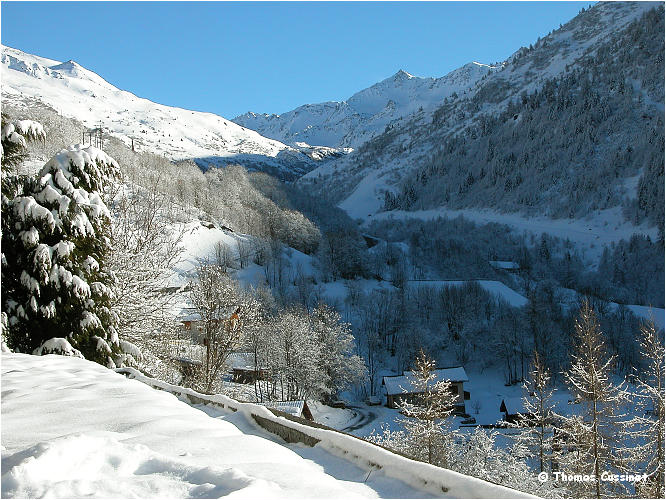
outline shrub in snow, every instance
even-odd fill
[[[81,352],[71,346],[71,344],[64,338],[52,338],[43,343],[41,346],[33,351],[33,355],[40,355],[55,354],[83,358]]]
[[[112,293],[113,279],[105,269],[105,260],[109,249],[110,215],[100,195],[103,188],[118,172],[117,162],[96,148],[77,145],[62,150],[43,167],[36,177],[27,179],[13,198],[3,196],[2,233],[2,308],[8,318],[6,336],[9,347],[20,352],[32,352],[47,340],[56,337],[65,338],[87,358],[110,366],[114,365],[112,354],[119,349],[114,317],[109,306]]]

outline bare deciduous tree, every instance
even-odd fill
[[[248,266],[250,262],[252,255],[252,247],[250,243],[247,239],[239,239],[237,242],[238,255],[240,268],[242,269]]]
[[[214,263],[225,273],[231,268],[233,267],[234,259],[235,261],[231,248],[226,243],[222,241],[217,241],[214,246]]]
[[[200,317],[202,331],[206,350],[198,381],[206,392],[210,392],[218,381],[227,359],[230,353],[241,345],[243,320],[242,310],[240,306],[240,292],[236,283],[217,266],[213,265],[200,265],[197,270],[197,279],[191,291],[191,300]]]

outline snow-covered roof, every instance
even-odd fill
[[[199,360],[192,359],[188,357],[182,356],[172,357],[173,360],[177,361],[186,365],[202,365],[202,362]]]
[[[178,321],[182,322],[191,321],[200,321],[201,317],[199,313],[193,309],[187,308],[183,308],[178,315]]]
[[[239,369],[254,370],[255,366],[253,354],[249,352],[235,352],[230,354],[227,358],[227,366],[232,369]]]
[[[505,411],[509,414],[525,413],[524,403],[522,397],[507,397],[502,400],[500,407],[500,411]]]
[[[489,261],[490,265],[495,268],[497,269],[501,269],[510,270],[520,269],[520,265],[516,262],[512,261]]]
[[[301,417],[303,412],[304,405],[304,401],[300,400],[301,401],[281,401],[257,403],[268,408],[274,409],[297,417]]]
[[[416,385],[416,376],[413,371],[405,371],[402,376],[386,376],[382,378],[388,395],[394,395],[413,392]],[[432,382],[434,384],[440,381],[448,380],[454,382],[467,382],[468,378],[463,367],[453,367],[438,369],[433,371],[435,376]]]

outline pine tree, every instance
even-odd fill
[[[627,395],[621,385],[615,385],[611,379],[614,357],[607,355],[604,341],[595,313],[586,299],[582,305],[575,327],[574,341],[575,351],[572,356],[571,368],[563,374],[566,384],[579,406],[579,414],[569,415],[561,415],[563,432],[573,449],[562,456],[566,472],[594,475],[596,481],[585,483],[575,483],[583,489],[583,496],[595,496],[600,499],[611,484],[600,479],[602,473],[613,469],[617,464],[622,415],[621,404],[626,401]]]
[[[8,325],[6,333],[9,347],[22,352],[31,352],[53,337],[65,339],[87,358],[114,367],[118,352],[118,339],[110,303],[113,292],[113,278],[106,270],[105,264],[110,244],[110,215],[100,193],[118,174],[118,164],[99,149],[77,145],[62,150],[46,164],[35,177],[27,179],[20,192],[12,198],[3,196],[2,271],[2,309],[7,315]]]
[[[399,408],[406,418],[401,418],[400,422],[404,428],[411,443],[412,452],[421,460],[443,467],[447,466],[448,458],[455,433],[450,429],[449,418],[453,413],[459,397],[449,380],[436,380],[435,367],[435,361],[431,359],[421,350],[416,360],[410,391],[417,394],[412,400],[404,400],[399,404]]]

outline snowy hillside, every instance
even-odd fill
[[[232,119],[235,123],[257,131],[263,135],[290,144],[301,142],[314,145],[355,148],[384,131],[388,125],[407,116],[420,111],[430,111],[441,105],[444,99],[455,93],[462,93],[484,77],[500,68],[476,62],[471,62],[440,78],[427,78],[417,77],[401,70],[391,77],[357,93],[345,101],[304,105],[281,115],[248,113]]]
[[[193,111],[157,104],[115,87],[98,75],[71,60],[63,63],[28,54],[10,47],[2,47],[2,101],[18,105],[29,105],[35,102],[46,104],[65,116],[79,120],[88,128],[103,127],[105,131],[129,145],[134,141],[135,149],[151,151],[174,160],[194,159],[202,168],[233,163],[241,164],[251,169],[264,170],[286,179],[292,179],[314,168],[319,160],[336,156],[342,153],[327,149],[295,148],[267,138],[214,114]]]
[[[496,71],[481,79],[466,94],[451,98],[434,111],[417,114],[399,122],[342,159],[309,172],[300,181],[318,193],[327,195],[355,217],[366,217],[385,210],[461,209],[467,208],[559,218],[583,219],[600,213],[606,223],[611,209],[619,216],[609,223],[613,227],[622,223],[622,207],[637,212],[634,221],[656,220],[663,219],[663,192],[657,187],[663,184],[663,35],[663,11],[654,3],[611,3],[595,5],[529,48],[521,48]]]

